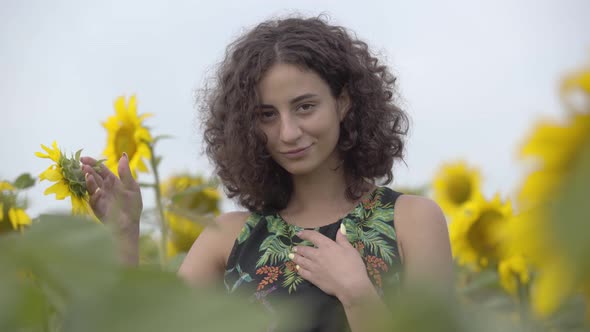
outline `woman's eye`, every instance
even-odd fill
[[[303,111],[307,111],[312,109],[315,105],[313,104],[303,104],[299,106],[299,110],[300,109]]]
[[[271,119],[274,115],[274,111],[263,111],[259,113],[259,115],[262,120],[266,120]]]

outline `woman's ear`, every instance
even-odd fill
[[[350,97],[348,91],[346,87],[344,87],[340,95],[337,100],[337,106],[339,117],[341,122],[343,121],[351,106],[351,102]]]

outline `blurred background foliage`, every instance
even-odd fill
[[[416,188],[393,188],[404,193],[430,196],[439,203],[448,220],[450,238],[456,265],[456,289],[451,297],[429,292],[427,286],[418,290],[406,289],[390,300],[391,318],[372,317],[367,309],[371,330],[416,331],[589,331],[590,324],[590,215],[590,67],[565,75],[559,92],[565,109],[561,119],[544,119],[531,125],[531,132],[524,134],[519,151],[527,174],[516,187],[489,197],[482,194],[483,175],[467,159],[443,162],[431,182]],[[134,172],[149,172],[155,179],[150,183],[141,183],[143,189],[156,191],[156,207],[144,211],[140,241],[140,266],[134,269],[118,264],[112,231],[91,215],[42,215],[32,218],[27,215],[26,189],[37,184],[36,177],[26,174],[0,184],[0,331],[195,331],[260,331],[269,326],[271,318],[246,298],[226,295],[221,284],[209,289],[191,288],[175,275],[177,268],[199,234],[220,212],[221,195],[218,181],[195,174],[179,173],[161,181],[158,175],[159,157],[154,148],[162,136],[155,136],[144,123],[147,115],[138,114],[135,98],[118,97],[115,102],[115,115],[103,124],[109,136],[105,153],[114,155],[125,150],[134,162]],[[71,161],[55,157],[45,177],[59,184],[64,193],[56,199],[74,198],[68,190],[80,190],[66,173]],[[304,309],[285,306],[279,314],[282,319],[291,319],[294,326],[305,317]]]

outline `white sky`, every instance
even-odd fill
[[[368,41],[375,51],[384,54],[398,80],[406,109],[413,118],[406,165],[398,165],[395,171],[397,185],[418,185],[430,180],[438,165],[445,160],[464,158],[481,168],[484,176],[484,190],[489,195],[497,191],[508,194],[517,186],[523,169],[514,156],[518,145],[540,115],[560,115],[562,109],[557,97],[558,80],[565,73],[590,61],[590,0],[390,1],[347,2],[343,1],[140,1],[122,0],[84,1],[0,0],[0,157],[0,179],[12,180],[23,171],[37,175],[50,164],[34,156],[40,145],[56,140],[63,149],[72,152],[83,147],[86,154],[99,156],[106,141],[106,134],[100,123],[113,113],[112,102],[117,95],[137,93],[140,113],[150,112],[156,115],[147,121],[155,134],[172,134],[176,138],[159,143],[158,150],[164,157],[161,169],[163,176],[187,170],[210,174],[211,168],[201,152],[200,135],[196,121],[193,94],[223,54],[226,45],[244,30],[267,18],[292,12],[314,15],[324,12],[330,15],[333,23],[346,26]],[[45,182],[28,191],[32,214],[70,207],[68,202],[58,202],[41,194],[49,184]],[[152,205],[153,196],[145,192],[146,207]],[[142,175],[140,181],[150,182],[150,176]],[[233,208],[233,203],[225,202],[226,210]]]

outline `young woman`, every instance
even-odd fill
[[[272,310],[273,299],[284,298],[298,301],[309,310],[308,325],[301,328],[311,330],[341,330],[349,326],[354,332],[363,330],[361,306],[369,303],[382,305],[383,294],[398,282],[400,270],[405,282],[431,281],[443,288],[451,286],[452,264],[446,223],[439,207],[427,198],[405,195],[376,184],[381,179],[391,183],[393,161],[402,159],[408,123],[406,115],[396,104],[395,79],[384,64],[371,54],[366,44],[354,37],[344,28],[330,25],[320,18],[289,18],[263,22],[231,44],[219,68],[214,87],[208,90],[203,104],[204,134],[208,154],[230,198],[234,197],[249,211],[225,213],[218,218],[216,227],[207,227],[193,245],[177,273],[192,285],[200,286],[223,280],[229,292],[247,293]],[[130,264],[137,264],[137,243],[142,203],[139,188],[129,170],[127,155],[119,160],[119,178],[107,170],[92,171],[93,159],[83,158],[92,207],[97,216],[105,221],[116,217],[123,244],[123,257]]]

